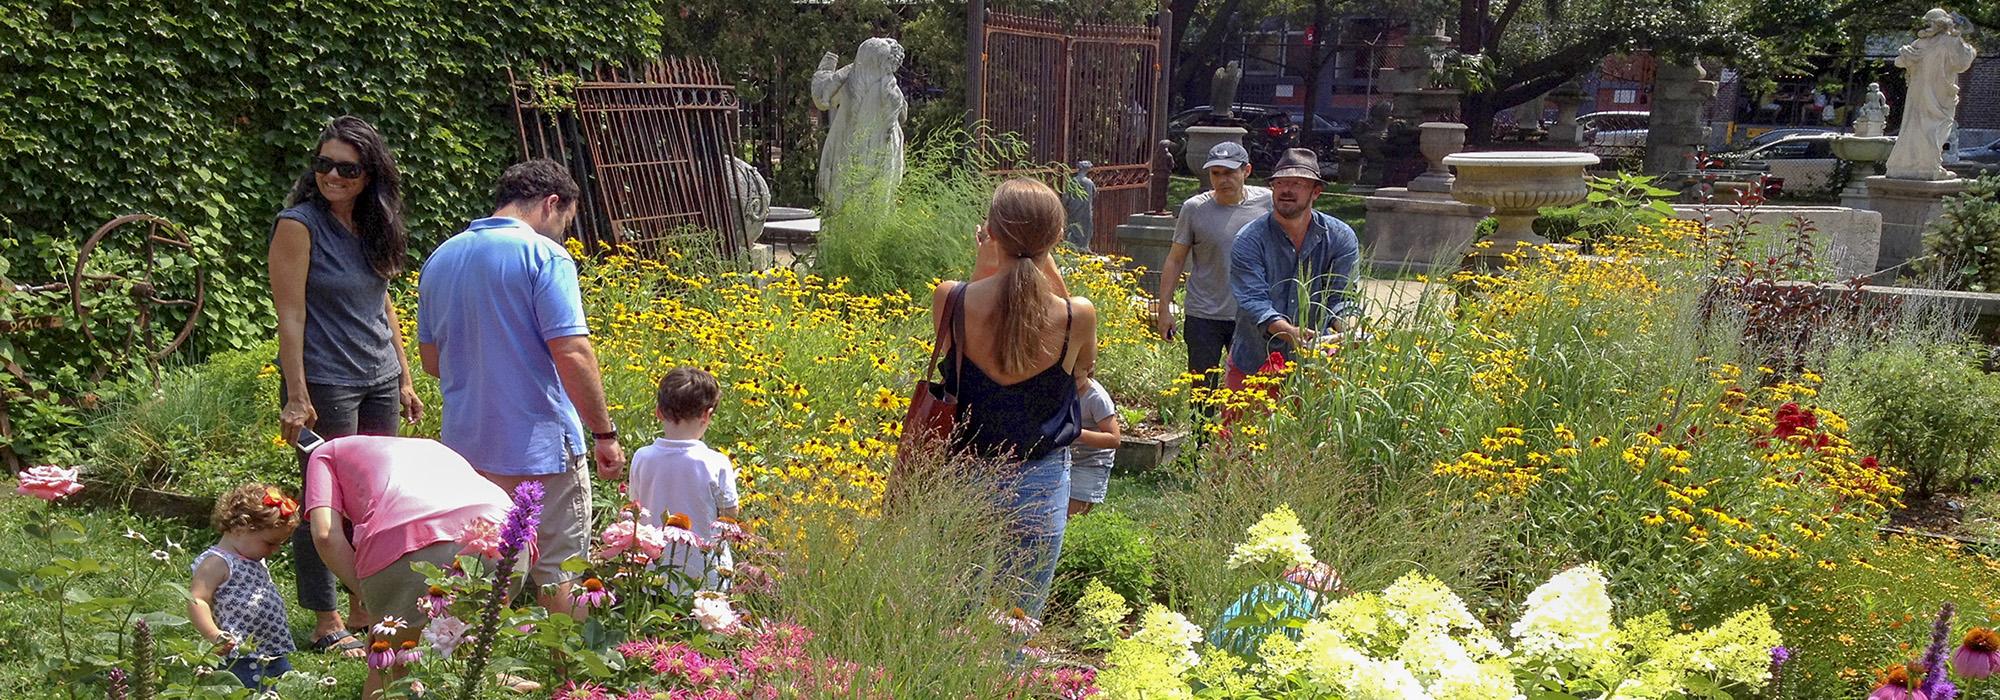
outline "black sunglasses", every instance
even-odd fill
[[[326,174],[337,170],[340,177],[348,179],[359,178],[364,172],[364,167],[361,163],[338,161],[322,156],[315,156],[311,166],[313,171],[320,174]]]

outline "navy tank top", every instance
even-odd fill
[[[940,362],[940,378],[957,397],[956,433],[952,444],[954,451],[969,451],[978,456],[1020,462],[1033,461],[1072,444],[1081,433],[1080,405],[1073,375],[1062,367],[1069,347],[1068,338],[1073,315],[1067,300],[1063,344],[1052,366],[1015,384],[999,385],[974,363],[965,362],[964,377],[957,372],[963,336],[963,295],[966,285],[961,284],[952,294],[961,298],[953,303],[951,351]]]
[[[351,232],[320,203],[308,201],[282,211],[277,218],[299,221],[310,233],[311,249],[304,299],[305,321],[302,350],[304,374],[309,384],[372,388],[399,378],[402,369],[395,346],[396,331],[390,327],[384,305],[388,282],[377,274],[368,261],[359,236]]]

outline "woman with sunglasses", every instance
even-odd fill
[[[414,390],[397,315],[388,295],[388,283],[404,270],[407,239],[400,195],[400,178],[392,155],[377,131],[363,119],[344,115],[335,119],[321,132],[308,169],[297,180],[276,223],[269,247],[269,273],[278,327],[282,406],[279,417],[284,440],[294,442],[303,427],[329,439],[354,434],[396,436],[398,417],[413,424],[424,409]],[[335,579],[318,556],[309,529],[301,526],[292,540],[300,604],[318,617],[312,637],[313,649],[360,656],[362,643],[351,632],[371,622],[352,591],[345,625],[336,605]]]

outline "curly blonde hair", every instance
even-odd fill
[[[299,505],[279,487],[260,483],[241,485],[218,498],[211,517],[211,524],[218,532],[256,531],[282,527],[296,527],[300,521]]]

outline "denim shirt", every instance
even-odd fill
[[[1302,246],[1296,249],[1271,213],[1251,221],[1236,235],[1231,254],[1230,287],[1239,307],[1229,357],[1230,367],[1250,375],[1262,368],[1271,352],[1280,352],[1288,360],[1295,359],[1290,344],[1272,337],[1264,328],[1272,321],[1283,317],[1306,333],[1331,330],[1334,317],[1357,315],[1360,311],[1355,273],[1359,255],[1358,239],[1352,228],[1338,219],[1315,210]],[[1302,315],[1300,281],[1307,281],[1307,307]]]

